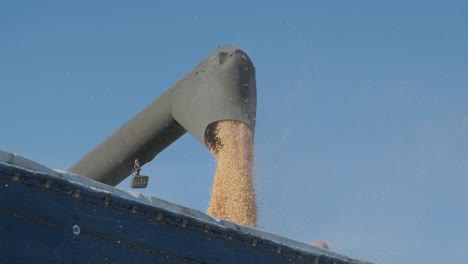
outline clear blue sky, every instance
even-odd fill
[[[292,3],[241,1],[222,2],[179,1],[36,1],[1,1],[0,6],[0,149],[15,152],[53,168],[66,169],[175,82],[218,46],[228,44],[242,48],[250,55],[257,69],[258,105],[255,178],[260,210],[259,228],[305,242],[325,239],[335,251],[381,263],[460,263],[468,257],[468,5],[462,1],[367,1],[300,1]],[[152,176],[146,193],[203,211],[207,208],[215,167],[213,158],[204,146],[188,134],[143,168],[142,173]],[[127,190],[130,184],[126,180],[119,187]]]

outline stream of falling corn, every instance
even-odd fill
[[[253,181],[253,135],[249,128],[246,124],[235,121],[219,121],[215,130],[215,139],[217,143],[215,149],[210,150],[215,156],[217,163],[217,167],[213,184],[210,204],[207,213],[215,217],[228,220],[240,224],[250,226],[255,226],[257,221],[257,210],[256,199]]]

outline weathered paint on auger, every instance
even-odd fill
[[[254,133],[256,113],[256,93],[255,70],[250,58],[242,50],[229,46],[225,46],[217,49],[183,78],[170,88],[93,150],[71,167],[68,171],[85,176],[110,185],[115,186],[131,174],[134,160],[138,159],[141,165],[151,161],[155,156],[188,131],[205,145],[213,144],[210,125],[222,120],[232,120],[245,122]]]

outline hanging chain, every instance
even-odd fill
[[[132,174],[139,176],[141,169],[141,167],[137,158],[136,158],[134,162],[134,166],[132,172]]]

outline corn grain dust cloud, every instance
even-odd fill
[[[211,152],[215,155],[217,165],[210,204],[207,213],[215,217],[228,220],[237,223],[250,226],[255,226],[257,219],[257,211],[256,200],[253,182],[253,135],[249,128],[246,124],[235,121],[220,121],[217,125],[214,132],[216,144],[216,148],[211,148]]]

